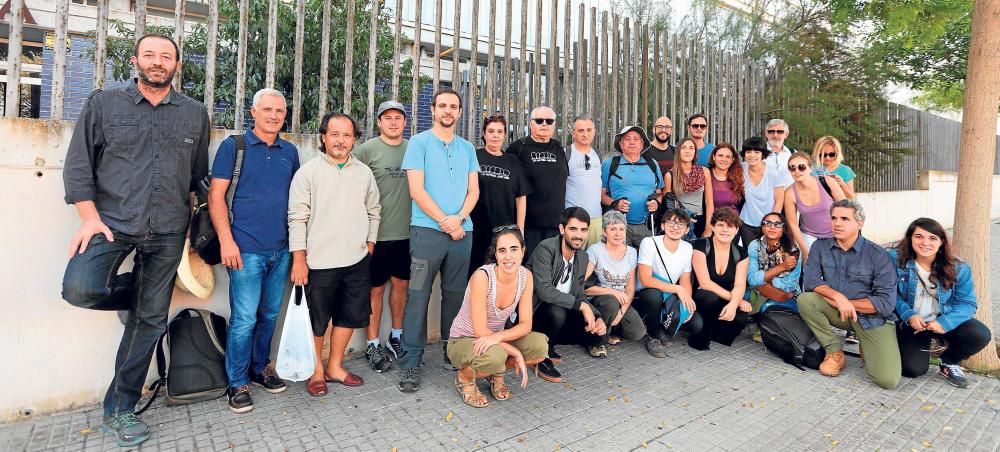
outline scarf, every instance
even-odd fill
[[[758,260],[757,264],[759,270],[766,271],[778,265],[782,264],[784,257],[798,251],[798,247],[793,243],[791,250],[783,251],[779,245],[776,249],[772,251],[768,249],[765,236],[753,241],[751,245],[757,247]],[[791,271],[784,271],[777,276],[784,277],[788,275]]]
[[[679,172],[683,187],[683,191],[686,193],[692,193],[704,187],[705,183],[704,172],[702,171],[702,167],[697,164],[693,164],[690,172],[686,174],[680,171]]]

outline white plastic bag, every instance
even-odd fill
[[[292,381],[304,381],[311,377],[315,368],[316,354],[309,312],[303,291],[303,286],[294,286],[282,329],[276,361],[276,372],[280,378]]]

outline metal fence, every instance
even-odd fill
[[[880,122],[890,127],[898,127],[907,137],[898,147],[914,150],[910,154],[903,156],[901,160],[891,165],[880,164],[877,160],[867,160],[853,167],[858,174],[855,189],[860,192],[911,190],[917,189],[917,178],[920,171],[958,171],[959,141],[961,130],[961,122],[891,102],[882,112]],[[997,158],[995,162],[994,173],[1000,175],[1000,136],[996,136],[995,153]]]
[[[411,60],[414,87],[429,71],[434,88],[447,81],[465,93],[466,115],[458,133],[476,143],[482,116],[497,112],[508,116],[512,139],[527,133],[528,112],[536,105],[550,105],[560,117],[561,137],[567,139],[569,119],[578,114],[593,115],[600,132],[594,146],[605,153],[610,150],[610,137],[625,124],[649,126],[658,115],[669,115],[682,133],[684,118],[696,112],[708,115],[710,140],[736,142],[760,131],[762,124],[756,113],[761,109],[764,81],[762,64],[644,24],[569,0],[517,0],[489,0],[455,1],[455,11],[445,11],[441,0],[435,0],[433,22],[422,19],[423,0],[413,0],[416,17],[405,21],[401,16],[405,1],[346,0],[346,38],[343,46],[330,46],[330,0],[295,0],[294,88],[290,94],[291,132],[301,132],[302,52],[306,46],[321,46],[319,112],[351,104],[354,53],[368,54],[367,108],[362,121],[372,130],[377,89],[388,90],[393,98],[399,95],[401,61]],[[231,106],[234,122],[223,126],[242,129],[247,101],[247,13],[251,0],[238,0],[238,17],[219,18],[219,0],[202,0],[208,7],[203,103],[216,106],[216,88],[224,77],[235,77],[235,99]],[[354,47],[353,31],[362,27],[388,27],[393,30],[395,55],[391,80],[375,80],[376,51]],[[20,52],[23,0],[11,0],[12,7],[6,116],[17,116]],[[104,86],[108,43],[108,0],[98,0],[95,30],[95,88]],[[63,118],[66,53],[63,46],[56,46],[52,91],[52,119]],[[273,85],[275,68],[274,48],[279,0],[270,0],[265,83]],[[323,35],[321,42],[303,42],[302,31],[306,7],[322,7]],[[216,51],[222,45],[238,48],[236,73],[216,73]],[[66,39],[69,0],[56,0],[55,42]],[[238,43],[220,43],[218,32],[220,21],[239,21]],[[175,8],[175,39],[181,44],[188,19],[184,0],[177,0]],[[146,28],[147,0],[134,0],[135,32],[140,37]],[[472,8],[472,34],[462,34],[462,8]],[[328,87],[343,80],[343,99],[328,99]],[[345,55],[345,68],[329,68],[330,54],[340,52]],[[371,23],[355,23],[355,10],[373,11]],[[417,88],[409,100],[414,115],[427,114],[419,109]],[[496,17],[506,17],[503,38],[497,38]],[[451,81],[442,78],[442,63],[450,60]],[[512,29],[512,16],[520,12],[520,33]],[[543,23],[549,28],[548,47],[542,47]],[[481,10],[489,9],[488,24],[479,20]],[[442,47],[442,34],[450,35],[450,48]],[[178,71],[176,85],[181,87],[184,74]],[[529,27],[533,29],[534,44],[528,42]],[[410,118],[414,133],[420,118]],[[480,27],[489,31],[480,36]],[[424,38],[433,34],[433,42]]]

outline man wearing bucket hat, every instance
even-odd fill
[[[659,166],[651,157],[642,155],[642,151],[650,145],[643,129],[638,126],[626,126],[614,137],[614,147],[620,154],[604,161],[602,165],[602,204],[625,214],[628,223],[627,232],[627,243],[633,247],[638,247],[643,238],[651,236],[654,228],[647,222],[651,222],[651,214],[658,209],[662,191],[665,185]]]
[[[407,118],[403,104],[393,100],[386,100],[379,105],[376,118],[380,133],[356,148],[353,155],[373,172],[380,193],[381,216],[378,235],[370,267],[371,285],[371,315],[367,333],[366,358],[371,368],[380,374],[390,367],[389,352],[396,360],[402,352],[401,339],[403,324],[403,316],[410,276],[409,235],[409,225],[411,214],[411,199],[405,170],[400,169],[409,142],[403,136]],[[391,282],[389,303],[391,316],[391,329],[387,347],[381,343],[379,336],[386,285]]]
[[[219,238],[222,263],[227,269],[230,279],[229,287],[231,314],[227,335],[226,366],[230,388],[228,392],[230,411],[243,414],[254,409],[249,390],[251,383],[273,394],[285,391],[287,387],[268,365],[271,341],[289,277],[291,259],[288,249],[287,209],[291,180],[301,164],[296,146],[278,136],[286,118],[286,101],[281,91],[266,88],[255,92],[250,112],[255,124],[243,133],[244,157],[231,206],[226,205],[226,193],[233,179],[236,162],[236,141],[232,136],[221,143],[212,165],[212,179],[208,201],[213,224]]]

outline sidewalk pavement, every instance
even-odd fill
[[[804,372],[784,363],[744,335],[731,348],[713,344],[711,351],[694,351],[680,340],[668,345],[668,358],[660,360],[648,356],[642,344],[626,342],[611,348],[608,359],[592,359],[578,347],[562,346],[564,383],[549,383],[531,375],[527,389],[512,387],[513,399],[480,410],[464,405],[453,388],[453,373],[443,370],[440,345],[430,345],[424,359],[423,386],[415,395],[397,392],[398,369],[375,375],[361,359],[349,361],[346,366],[366,379],[364,386],[355,389],[332,384],[327,397],[311,398],[302,383],[294,383],[284,394],[272,395],[254,387],[255,410],[242,416],[229,413],[225,398],[189,406],[165,407],[159,402],[142,417],[155,431],[142,450],[413,451],[466,450],[598,451],[651,450],[741,451],[746,450],[925,450],[1000,451],[1000,379],[969,374],[970,389],[954,389],[931,369],[926,377],[902,380],[896,391],[882,390],[867,380],[860,358],[848,357],[848,369],[838,378],[823,377],[811,370]],[[0,425],[0,450],[117,450],[114,440],[98,431],[102,411],[96,407]],[[991,281],[1000,281],[1000,225],[992,226]],[[991,295],[995,313],[1000,313],[1000,286]],[[1000,328],[1000,315],[994,315],[995,332]]]

